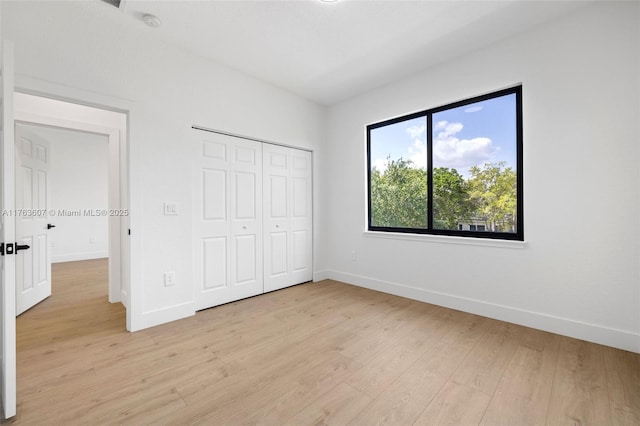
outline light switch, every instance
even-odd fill
[[[164,205],[164,215],[177,215],[178,213],[177,209],[177,205],[178,204],[165,202]]]

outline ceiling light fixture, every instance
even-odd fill
[[[162,23],[160,19],[156,16],[152,14],[144,14],[141,19],[144,23],[150,27],[155,28],[159,27]]]

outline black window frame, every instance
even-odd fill
[[[455,102],[449,104],[412,113],[371,124],[366,126],[367,182],[367,231],[433,235],[478,238],[504,240],[524,241],[524,226],[523,161],[522,84],[509,88]],[[515,104],[516,114],[516,165],[517,187],[516,202],[517,206],[516,219],[517,227],[515,233],[503,232],[433,229],[433,129],[432,116],[436,113],[455,108],[508,95],[514,94],[516,98]],[[380,128],[420,117],[426,117],[427,179],[427,228],[415,228],[372,226],[371,173],[371,131]]]

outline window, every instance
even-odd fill
[[[513,88],[400,117],[367,126],[368,190],[368,229],[372,231],[400,232],[518,240],[523,240],[522,175],[522,124],[521,85]]]

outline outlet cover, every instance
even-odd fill
[[[164,275],[164,286],[166,286],[166,287],[175,285],[175,272],[165,272]]]

